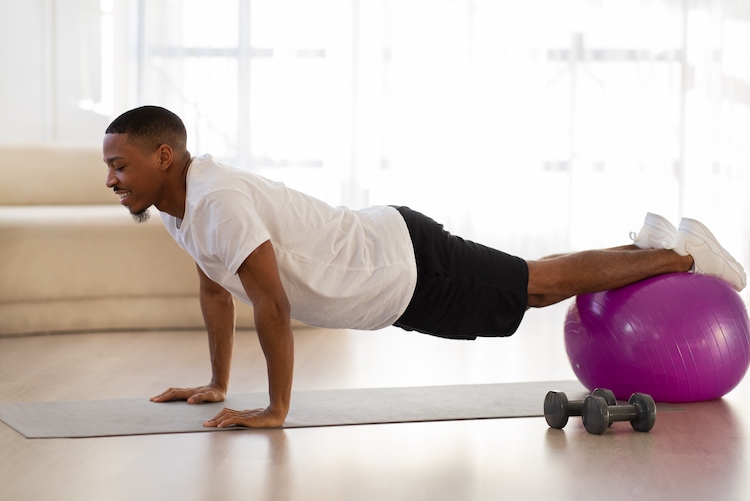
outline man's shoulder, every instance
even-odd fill
[[[210,154],[206,154],[192,158],[187,180],[188,184],[203,183],[219,183],[226,179],[230,179],[243,176],[250,173],[245,173],[241,170],[223,163],[219,161]]]
[[[190,202],[195,204],[217,192],[226,191],[236,191],[248,183],[252,183],[254,177],[251,173],[223,164],[210,155],[203,155],[192,160],[187,179],[187,195]]]

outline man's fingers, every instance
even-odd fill
[[[243,424],[243,423],[246,419],[239,416],[234,416],[226,419],[217,424],[218,429],[219,428],[224,428],[232,425],[239,424]]]
[[[156,397],[152,397],[150,400],[156,402],[162,402],[179,399],[183,399],[189,396],[188,390],[174,388],[170,388],[164,392]]]
[[[207,426],[215,426],[217,425],[229,417],[237,415],[239,412],[228,408],[225,408],[210,420],[205,423],[212,423]]]
[[[224,395],[218,392],[214,391],[206,391],[195,394],[186,400],[191,404],[196,404],[204,402],[219,402],[224,400]]]
[[[228,425],[230,420],[235,420],[230,424],[237,424],[240,418],[240,411],[232,410],[234,409],[225,408],[210,420],[205,422],[203,426],[214,427],[224,427]]]
[[[268,425],[261,420],[257,420],[264,415],[265,409],[260,409],[237,411],[229,408],[225,408],[210,420],[202,424],[207,427],[214,427],[223,428],[234,425],[239,425],[249,427],[263,427]]]
[[[211,394],[209,393],[198,393],[188,398],[187,401],[190,404],[197,404],[206,401],[213,401],[211,398]]]
[[[204,387],[190,388],[170,388],[161,394],[150,399],[152,402],[163,402],[175,400],[187,400],[190,404],[205,402],[218,402],[224,400],[224,393],[208,386]]]

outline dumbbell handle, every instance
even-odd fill
[[[569,416],[580,416],[582,411],[583,400],[569,400],[568,404]]]
[[[624,421],[632,421],[636,419],[640,416],[640,409],[634,405],[619,405],[615,406],[609,406],[608,408],[609,422]]]

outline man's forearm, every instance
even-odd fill
[[[291,322],[287,305],[279,305],[274,302],[254,304],[256,325],[260,343],[266,359],[269,383],[270,410],[280,418],[285,418],[288,412],[290,404],[293,375],[294,357],[293,335],[291,328]]]
[[[201,289],[200,296],[200,302],[208,337],[212,371],[212,384],[226,392],[228,388],[231,366],[235,327],[235,310],[233,298],[230,293],[214,293]]]

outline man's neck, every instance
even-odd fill
[[[162,203],[156,205],[158,210],[179,219],[183,219],[185,211],[187,187],[187,179],[189,168],[192,162],[193,158],[188,154],[183,162],[181,167],[176,171],[172,182],[168,182],[166,200]]]

